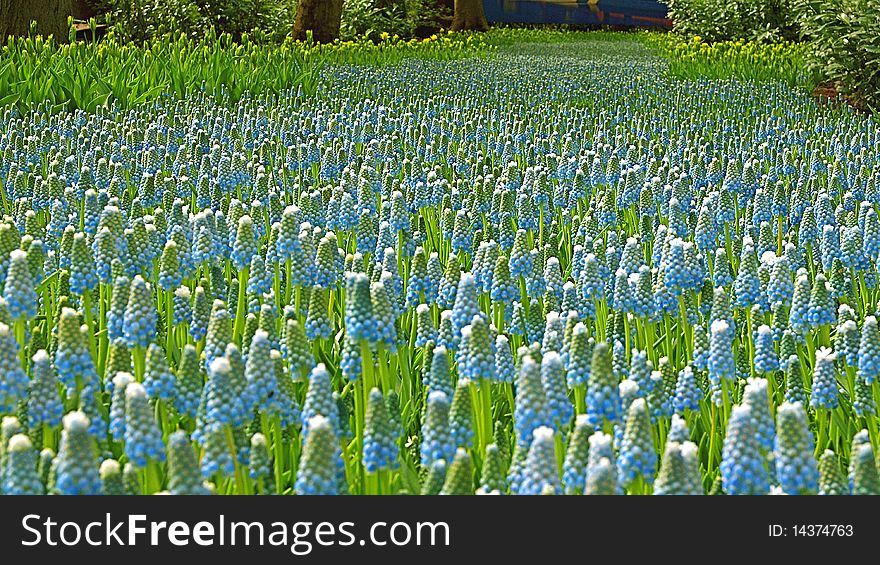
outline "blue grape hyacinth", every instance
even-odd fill
[[[770,488],[769,477],[766,466],[766,461],[761,453],[751,409],[746,405],[733,407],[731,414],[723,447],[722,459],[720,467],[723,487],[726,492],[733,495],[744,495],[767,494]]]
[[[798,403],[793,404],[786,402],[777,408],[777,433],[775,447],[775,457],[776,473],[782,491],[787,494],[817,494],[819,475],[816,461],[813,457],[814,446],[813,438],[808,425],[807,416],[803,406]]]
[[[89,433],[89,419],[81,412],[71,412],[64,416],[64,427],[55,466],[55,489],[59,494],[70,495],[100,495],[101,485],[99,470],[98,457],[94,439]]]

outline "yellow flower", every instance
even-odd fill
[[[693,37],[693,41],[698,43],[701,42],[702,37],[694,35],[696,36]]]
[[[391,35],[387,32],[384,32],[380,33],[380,39],[385,40],[387,40],[390,36]]]

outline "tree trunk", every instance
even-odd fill
[[[69,37],[69,31],[67,19],[73,12],[72,0],[0,0],[0,42],[5,43],[8,36],[28,36],[31,20],[37,20],[36,33],[43,36],[54,35],[56,42],[67,42]]]
[[[488,30],[488,24],[485,15],[483,4],[483,0],[454,0],[454,15],[451,29],[454,31],[467,30],[485,31]]]
[[[296,12],[293,33],[295,40],[306,40],[306,31],[311,30],[315,41],[321,43],[329,43],[336,39],[339,34],[342,8],[342,0],[299,0]]]

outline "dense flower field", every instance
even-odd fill
[[[877,465],[880,340],[876,318],[880,248],[880,123],[840,108],[822,107],[782,82],[678,81],[640,42],[585,42],[519,46],[488,59],[410,60],[394,66],[327,66],[319,94],[247,95],[229,107],[204,94],[92,112],[4,111],[0,124],[2,197],[0,303],[0,489],[3,493],[442,494],[879,494]]]

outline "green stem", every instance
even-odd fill
[[[16,340],[19,346],[19,356],[21,367],[27,372],[28,360],[28,349],[26,341],[26,320],[17,320],[14,324],[14,332]]]
[[[233,340],[235,340],[240,347],[243,339],[243,333],[247,311],[247,288],[249,272],[249,267],[244,267],[239,272],[238,280],[239,284],[238,300],[234,325]]]
[[[232,428],[227,425],[225,429],[227,445],[231,454],[234,465],[234,476],[237,494],[246,494],[245,481],[244,483],[243,471],[238,461],[237,452],[235,445]]]
[[[492,412],[491,393],[491,382],[484,378],[479,381],[481,412],[483,433],[481,438],[479,454],[485,454],[485,449],[488,444],[492,442],[494,429]]]
[[[280,416],[276,414],[272,419],[274,462],[274,467],[276,494],[282,494],[284,491],[284,485],[282,472],[284,459],[282,427],[281,425]]]
[[[145,370],[145,349],[140,346],[136,346],[132,352],[132,358],[134,367],[136,382],[143,382]]]

